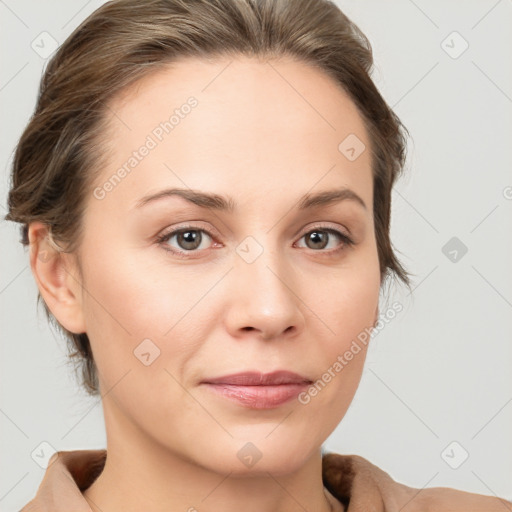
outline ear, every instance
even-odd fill
[[[28,236],[30,244],[30,266],[41,295],[49,309],[61,325],[71,332],[78,334],[86,331],[82,305],[82,286],[80,277],[73,255],[62,252],[52,242],[48,226],[40,222],[31,222],[28,228]]]
[[[375,316],[373,326],[375,327],[376,324],[378,320],[379,316],[379,306],[378,303],[375,311]]]

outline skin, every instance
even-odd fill
[[[358,388],[366,355],[366,346],[306,405],[295,399],[274,409],[253,410],[216,395],[199,382],[204,379],[247,370],[272,371],[284,368],[317,380],[378,317],[380,275],[374,228],[370,141],[358,111],[348,96],[328,76],[304,63],[285,58],[269,61],[240,57],[235,59],[185,60],[149,75],[110,102],[109,127],[104,136],[111,146],[110,161],[96,184],[100,186],[142,145],[154,128],[193,95],[199,103],[103,200],[87,195],[80,274],[73,254],[54,253],[53,259],[36,257],[42,251],[53,251],[45,240],[45,226],[37,222],[30,224],[29,234],[33,250],[31,264],[41,294],[58,321],[72,332],[87,332],[98,368],[106,427],[108,456],[104,471],[84,494],[92,509],[111,512],[188,510],[269,512],[314,510],[325,512],[344,508],[323,486],[321,475],[321,446],[343,418]],[[134,205],[144,196],[169,187],[178,187],[231,196],[237,204],[235,213],[201,208],[176,195],[136,209]],[[367,208],[350,199],[301,212],[295,207],[303,195],[347,186],[362,198]],[[205,229],[201,243],[192,250],[176,236],[159,245],[157,235],[189,225],[195,229]],[[340,142],[353,132],[368,148],[352,162],[337,149]],[[133,353],[147,337],[160,349],[160,355],[147,367]],[[235,250],[248,237],[254,237],[263,252],[250,264]],[[263,455],[251,468],[241,463],[236,453],[250,441]],[[330,228],[351,236],[354,246],[323,230],[324,247],[310,235],[313,230]],[[182,259],[166,251],[165,247],[186,253]]]

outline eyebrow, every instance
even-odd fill
[[[141,199],[135,204],[135,208],[140,208],[146,205],[162,199],[174,196],[178,196],[200,207],[220,211],[225,211],[231,213],[236,209],[236,203],[231,197],[189,189],[175,188],[169,188],[146,196]],[[327,205],[347,200],[354,201],[366,210],[367,206],[361,197],[352,190],[346,187],[342,187],[337,189],[328,190],[312,194],[306,194],[299,199],[297,207],[300,210],[304,210]]]

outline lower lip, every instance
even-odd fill
[[[205,383],[206,386],[214,392],[245,407],[256,409],[269,409],[277,407],[291,400],[307,388],[310,385],[306,383],[300,384],[261,385],[247,386]]]

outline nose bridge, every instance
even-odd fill
[[[238,260],[235,266],[240,273],[240,277],[257,287],[256,291],[263,290],[268,290],[269,294],[287,295],[290,291],[286,284],[291,285],[286,282],[292,279],[290,262],[285,261],[287,256],[283,247],[278,246],[278,242],[274,241],[272,234],[265,233],[257,235],[258,239],[253,236],[249,235],[241,242],[237,248]]]

